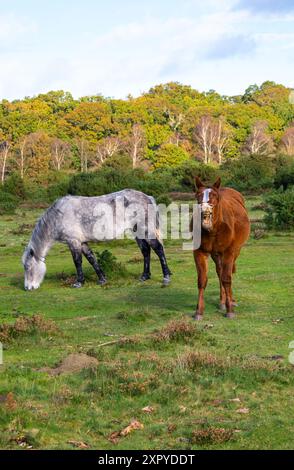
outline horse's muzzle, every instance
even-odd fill
[[[210,211],[203,211],[201,215],[201,219],[202,227],[207,230],[209,231],[212,229],[213,225],[212,216],[212,212]]]

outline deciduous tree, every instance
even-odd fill
[[[268,125],[267,121],[256,121],[252,127],[252,130],[245,143],[244,149],[246,153],[254,155],[255,154],[264,155],[269,153],[273,150],[274,146],[272,137],[267,133]]]
[[[8,157],[11,145],[7,140],[0,142],[0,163],[1,181],[2,186],[4,183],[6,170]]]
[[[62,167],[64,167],[68,161],[71,154],[71,147],[69,143],[64,141],[63,140],[58,138],[53,138],[51,144],[51,156],[53,167],[58,171],[60,171]]]
[[[290,127],[286,129],[281,139],[281,149],[288,155],[294,155],[294,122]]]
[[[126,148],[129,155],[132,161],[133,168],[137,168],[144,158],[144,150],[146,141],[145,134],[143,127],[139,124],[134,124],[131,133],[127,139],[126,144]]]

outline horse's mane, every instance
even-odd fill
[[[53,236],[56,226],[56,220],[59,213],[56,203],[55,203],[47,209],[43,215],[39,218],[33,231],[29,245],[29,247],[34,249],[36,256],[42,256],[42,248],[52,240]]]

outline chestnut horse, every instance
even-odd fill
[[[219,177],[212,187],[206,187],[201,181],[197,176],[195,180],[197,190],[196,195],[197,202],[201,205],[201,246],[196,250],[194,250],[194,255],[198,276],[198,303],[194,319],[199,320],[203,318],[204,308],[204,292],[207,284],[208,260],[210,254],[216,266],[216,271],[219,278],[220,286],[220,308],[226,311],[226,317],[230,318],[234,318],[234,308],[235,302],[232,296],[232,275],[236,269],[235,265],[237,257],[239,256],[241,248],[248,239],[250,231],[250,224],[244,203],[244,199],[240,193],[230,188],[220,188],[221,182]]]

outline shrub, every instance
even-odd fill
[[[24,198],[26,194],[24,182],[18,174],[14,173],[12,173],[5,181],[3,187],[3,191],[7,193],[9,193],[20,198]]]
[[[275,161],[269,156],[250,155],[248,156],[243,156],[235,160],[229,160],[222,165],[221,170],[224,183],[228,186],[241,191],[256,192],[262,189],[266,189],[272,186],[275,173]]]
[[[69,179],[70,178],[66,177],[60,181],[56,183],[49,186],[48,185],[47,192],[48,200],[51,202],[55,201],[55,200],[64,196],[68,194],[69,190]]]
[[[96,172],[76,175],[71,178],[68,189],[69,193],[74,195],[97,196],[129,188],[138,190],[155,197],[164,194],[170,190],[171,177],[165,173],[157,172],[147,173],[140,169],[123,170],[109,167],[104,167]]]
[[[158,196],[156,199],[157,204],[163,204],[167,206],[168,206],[172,203],[172,199],[166,194],[165,194]]]
[[[13,214],[18,205],[19,199],[15,196],[14,195],[9,193],[2,190],[0,190],[0,215],[7,214]]]
[[[218,169],[216,167],[199,162],[191,160],[185,162],[177,168],[173,170],[172,174],[173,180],[177,179],[178,183],[178,189],[185,191],[195,191],[195,177],[199,176],[204,183],[211,184],[216,180],[219,173]]]
[[[290,186],[294,185],[294,161],[293,157],[280,157],[277,161],[277,167],[276,174],[274,180],[274,184],[275,188],[279,189],[281,187],[285,190]]]
[[[128,170],[132,169],[132,163],[131,159],[128,155],[121,153],[117,153],[119,154],[116,154],[111,157],[107,158],[105,162],[104,161],[102,169],[103,168],[108,167],[113,168],[119,170],[123,170],[128,169]]]
[[[266,211],[265,222],[268,228],[280,229],[284,229],[288,230],[294,228],[294,186],[293,186],[285,191],[279,190],[268,195],[266,199],[267,206],[265,210]]]
[[[69,183],[69,193],[74,195],[93,196],[97,196],[120,190],[127,187],[130,180],[127,176],[128,176],[128,172],[121,171],[111,168],[104,168],[99,171],[87,174],[83,173],[73,176]]]
[[[26,197],[27,199],[36,203],[47,203],[48,196],[46,187],[35,182],[31,182],[30,184],[26,184]]]
[[[105,250],[101,252],[96,252],[96,255],[98,263],[103,272],[108,276],[113,278],[113,277],[117,278],[118,277],[126,277],[127,273],[126,269],[122,263],[118,262],[116,257],[109,250]]]

